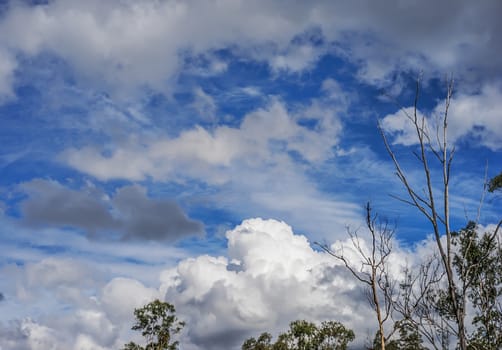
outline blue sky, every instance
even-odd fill
[[[270,282],[284,271],[296,282],[311,278],[296,273],[297,261],[284,247],[291,247],[307,265],[327,258],[307,244],[314,241],[333,242],[346,239],[346,226],[360,227],[365,203],[370,200],[380,216],[396,223],[399,249],[413,257],[425,245],[430,229],[416,212],[390,196],[403,194],[376,126],[380,121],[412,181],[419,184],[421,173],[411,154],[416,146],[400,108],[412,107],[417,76],[423,78],[419,109],[431,122],[443,110],[447,77],[454,76],[455,88],[450,113],[449,140],[456,150],[451,186],[453,227],[457,229],[476,216],[485,174],[492,177],[502,170],[502,82],[500,6],[497,1],[424,3],[411,1],[297,2],[273,1],[69,1],[12,1],[2,4],[0,18],[0,223],[0,272],[5,276],[0,283],[1,329],[0,346],[15,349],[69,348],[80,349],[117,348],[132,335],[127,332],[133,308],[156,296],[173,301],[190,324],[181,341],[186,349],[235,348],[246,336],[265,329],[279,329],[297,315],[319,320],[331,317],[318,310],[328,309],[357,329],[358,321],[328,304],[304,305],[300,296],[278,310],[264,308],[278,297],[257,281],[257,275]],[[500,196],[488,195],[484,201],[480,224],[487,226],[500,219]],[[260,301],[239,301],[241,283],[248,284]],[[227,275],[236,263],[251,277],[243,283]],[[345,292],[334,282],[330,296],[341,298]],[[219,328],[203,317],[208,314],[220,316]],[[93,328],[97,322],[110,330],[105,337]],[[276,252],[264,250],[262,256],[252,253],[276,243]],[[252,269],[263,260],[267,268],[257,273]],[[282,267],[274,263],[274,255],[283,256]],[[68,324],[59,334],[57,318]],[[246,309],[232,311],[232,301]],[[242,324],[230,317],[238,313]]]

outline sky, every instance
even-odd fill
[[[188,323],[180,336],[182,350],[238,349],[247,337],[286,329],[290,320],[338,320],[357,332],[354,350],[374,335],[376,327],[363,291],[339,262],[319,250],[314,241],[338,247],[348,244],[347,229],[363,231],[365,203],[371,202],[376,214],[395,225],[393,272],[398,277],[402,268],[432,250],[431,229],[416,211],[393,197],[405,195],[376,126],[380,123],[412,183],[421,188],[424,179],[415,159],[416,139],[404,113],[412,110],[417,78],[421,79],[418,111],[431,126],[444,111],[447,79],[454,78],[454,91],[449,112],[448,138],[455,151],[451,182],[452,229],[456,230],[477,217],[484,181],[502,171],[502,4],[498,1],[320,1],[158,0],[82,1],[9,1],[0,5],[0,349],[67,349],[84,350],[117,349],[138,336],[132,332],[133,310],[158,297],[175,305],[178,317]],[[500,219],[501,195],[486,195],[478,221],[486,228]]]

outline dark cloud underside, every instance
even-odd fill
[[[148,197],[145,190],[138,186],[126,186],[119,189],[111,200],[103,193],[95,188],[76,190],[69,189],[56,182],[37,179],[21,185],[29,197],[21,203],[24,223],[33,226],[71,227],[83,230],[91,237],[104,238],[114,235],[123,240],[139,240],[172,241],[194,234],[202,234],[203,226],[200,222],[190,219],[175,202],[163,199],[152,199]]]

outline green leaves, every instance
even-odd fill
[[[496,236],[497,232],[485,233],[479,237],[475,223],[469,222],[467,226],[454,235],[453,244],[459,247],[453,258],[453,264],[462,283],[463,289],[456,294],[464,295],[470,302],[474,310],[474,316],[472,320],[474,331],[469,338],[469,348],[476,349],[496,350],[502,348],[502,307],[499,300],[502,295],[502,252]]]
[[[488,184],[488,190],[489,192],[493,192],[497,190],[502,189],[502,171],[501,173],[491,179]]]
[[[270,333],[264,332],[257,338],[259,339],[251,338],[247,339],[243,344],[242,346],[242,350],[267,350],[272,349],[272,345],[271,343],[272,337]]]
[[[290,329],[285,333],[281,333],[275,343],[271,343],[272,336],[268,333],[262,333],[258,339],[252,338],[247,339],[242,346],[242,350],[343,350],[347,349],[347,344],[354,340],[354,332],[344,327],[341,323],[333,321],[327,321],[322,323],[320,327],[313,323],[302,320],[298,320],[290,323]]]
[[[131,342],[125,345],[124,350],[174,350],[178,349],[178,341],[171,341],[172,336],[180,332],[185,323],[178,320],[175,314],[175,309],[173,305],[159,300],[155,300],[141,308],[135,309],[134,314],[137,322],[133,325],[132,330],[141,331],[147,342],[145,348],[133,342]]]

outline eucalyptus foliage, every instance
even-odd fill
[[[146,340],[146,346],[141,346],[133,342],[131,342],[125,345],[124,350],[177,350],[180,342],[172,340],[173,336],[181,331],[185,323],[178,320],[175,314],[175,309],[173,305],[159,300],[155,300],[134,311],[136,321],[131,330],[141,331],[142,335]]]

